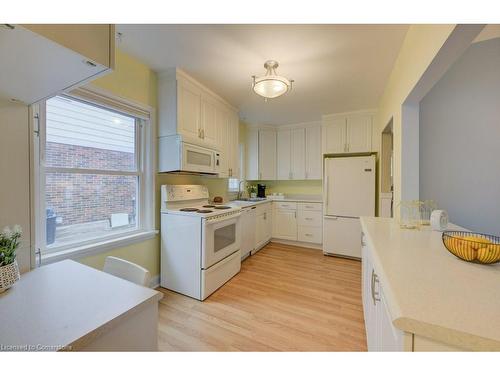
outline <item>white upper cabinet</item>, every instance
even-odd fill
[[[347,118],[347,125],[346,130],[347,137],[346,141],[347,145],[347,152],[354,153],[372,151],[372,115],[352,115]]]
[[[346,121],[345,117],[341,117],[325,120],[323,120],[322,134],[323,148],[323,153],[333,154],[334,153],[341,153],[346,152],[345,143],[346,145]]]
[[[373,112],[360,112],[348,114],[323,116],[323,129],[322,133],[323,143],[323,154],[353,153],[372,152],[372,144]]]
[[[202,143],[201,122],[201,90],[190,82],[182,80],[178,82],[178,108],[177,112],[178,116],[177,134],[184,136],[186,140],[189,140]]]
[[[247,180],[291,180],[322,179],[321,129],[321,125],[314,123],[294,125],[274,129],[264,128],[249,128],[247,135]],[[270,171],[275,167],[275,172]]]
[[[218,134],[216,118],[217,104],[209,95],[202,94],[201,99],[201,121],[200,128],[201,134],[205,144],[215,147],[218,143]]]
[[[259,168],[259,180],[276,180],[276,131],[274,130],[261,129],[259,132],[258,161]]]
[[[291,157],[291,132],[289,128],[285,130],[277,130],[277,148],[276,146],[277,153],[277,180],[287,180],[291,179],[291,172],[292,168]]]
[[[237,110],[217,95],[196,81],[181,70],[173,68],[164,73],[160,74],[158,88],[159,138],[180,135],[183,141],[219,151],[220,155],[219,177],[239,177],[239,171],[239,119]]]
[[[291,166],[291,170],[290,179],[301,180],[305,179],[306,172],[305,168],[306,148],[305,150],[306,141],[305,137],[306,133],[304,128],[291,129],[291,148],[290,152]]]
[[[310,126],[305,128],[305,179],[322,179],[322,169],[321,136],[321,126]]]
[[[83,84],[114,69],[114,25],[0,25],[0,72],[0,100],[14,100],[27,104],[31,104]]]

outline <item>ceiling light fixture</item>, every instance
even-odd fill
[[[269,60],[265,62],[264,66],[267,70],[265,75],[260,77],[252,76],[253,80],[253,89],[255,93],[267,99],[275,98],[285,94],[290,91],[291,91],[292,87],[293,80],[290,80],[282,76],[277,75],[276,70],[279,65],[277,61]]]

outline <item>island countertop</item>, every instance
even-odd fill
[[[49,351],[62,350],[79,350],[90,344],[93,340],[117,326],[122,321],[145,305],[151,303],[157,303],[162,294],[154,290],[140,286],[70,260],[66,260],[38,268],[21,276],[21,280],[10,289],[0,295],[0,313],[4,323],[0,325],[0,347],[4,350],[20,351],[25,350],[45,350]]]
[[[394,326],[402,330],[454,346],[472,350],[500,350],[500,264],[492,265],[484,265],[466,262],[455,257],[443,245],[440,232],[433,231],[429,228],[418,230],[401,229],[396,221],[391,219],[363,217],[360,222],[373,258],[374,265],[386,293],[388,306]],[[451,225],[450,229],[458,228]]]

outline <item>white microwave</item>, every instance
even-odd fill
[[[221,156],[219,151],[184,142],[180,136],[168,136],[159,138],[159,162],[158,164],[159,172],[175,172],[180,173],[184,172],[191,173],[217,175],[220,171],[220,160]]]

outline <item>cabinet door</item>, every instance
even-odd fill
[[[297,180],[301,180],[305,179],[305,131],[304,127],[299,129],[291,129],[291,155],[290,157],[291,161],[291,179]]]
[[[275,210],[273,220],[273,237],[276,238],[297,241],[297,225],[296,210]]]
[[[322,132],[323,154],[331,154],[342,153],[346,152],[346,117],[339,117],[341,118],[329,119],[323,123]]]
[[[218,133],[216,117],[217,107],[215,102],[205,94],[201,96],[201,117],[200,119],[201,123],[200,127],[202,132],[201,134],[204,145],[215,147],[218,143]]]
[[[377,330],[376,313],[375,315],[376,307],[372,294],[372,278],[373,266],[370,257],[370,249],[366,246],[362,246],[362,297],[367,345],[368,351],[377,351],[377,335],[376,328]]]
[[[273,222],[272,211],[271,204],[268,204],[265,211],[265,241],[267,242],[272,238]]]
[[[347,118],[347,151],[351,153],[360,152],[370,152],[372,145],[372,115],[352,115]]]
[[[178,133],[199,144],[202,143],[200,133],[200,117],[201,97],[201,93],[198,88],[188,82],[179,79],[178,84]]]
[[[220,152],[220,168],[219,177],[228,177],[229,165],[229,155],[230,151],[228,145],[229,147],[229,124],[228,113],[221,107],[216,107],[216,124],[218,136],[217,139],[217,147]]]
[[[378,298],[376,302],[376,308],[375,312],[376,316],[377,331],[377,351],[403,351],[404,349],[403,332],[398,329],[393,325],[392,320],[386,301],[386,300],[382,286],[378,280],[374,285]]]
[[[276,180],[276,130],[259,130],[259,180]]]
[[[262,212],[256,215],[256,221],[255,242],[255,249],[257,249],[263,246],[263,245],[266,241],[266,219],[267,217],[266,212]]]
[[[247,129],[246,136],[246,180],[259,180],[259,133],[257,129]]]
[[[291,179],[291,132],[288,128],[288,130],[281,130],[277,131],[276,136],[277,138],[276,143],[277,165],[276,172],[276,176],[278,180],[286,180]]]
[[[307,127],[305,130],[305,178],[308,179],[322,179],[322,162],[321,139],[321,126],[314,126],[312,127]]]

